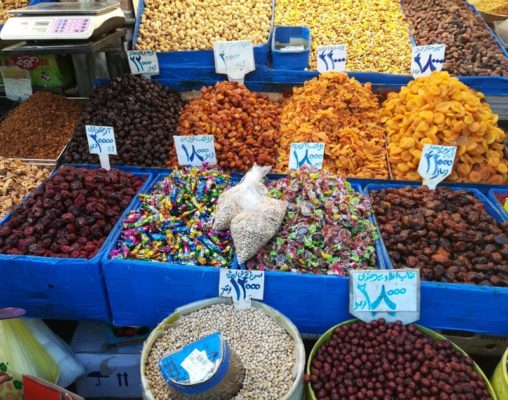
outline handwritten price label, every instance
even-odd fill
[[[237,40],[239,41],[217,42],[213,46],[215,65],[215,70],[217,74],[227,74],[229,80],[239,81],[242,83],[246,74],[255,70],[254,52],[252,42],[249,40]]]
[[[380,318],[384,318],[390,322],[400,320],[405,324],[413,322],[419,319],[420,309],[420,280],[419,269],[400,269],[398,270],[356,270],[350,271],[350,313],[366,322]]]
[[[250,308],[252,299],[262,300],[264,297],[264,271],[233,270],[220,269],[219,294],[220,297],[232,297],[234,303],[237,308],[243,309]]]
[[[155,50],[133,50],[127,52],[128,56],[129,66],[132,74],[138,74],[159,75],[159,65]]]
[[[418,172],[423,179],[422,184],[426,186],[430,189],[434,190],[438,184],[446,178],[452,171],[456,154],[457,148],[456,146],[449,146],[431,145],[425,144],[423,150],[418,168]]]
[[[100,126],[86,125],[85,128],[90,154],[98,154],[99,156],[101,167],[107,170],[110,170],[109,154],[116,155],[117,153],[116,144],[113,127],[105,126]]]
[[[346,45],[328,45],[326,46],[318,46],[317,53],[317,70],[320,72],[335,71],[340,72],[345,71],[346,67],[347,58]]]
[[[200,166],[206,163],[213,165],[217,164],[213,135],[197,135],[195,136],[174,136],[175,146],[177,153],[178,162],[180,166]]]
[[[290,147],[289,164],[289,169],[299,169],[305,165],[311,166],[316,168],[321,169],[323,164],[325,144],[323,143],[291,143]]]
[[[434,71],[441,71],[445,60],[445,44],[434,44],[436,45],[419,46],[415,46],[412,48],[411,69],[411,73],[414,78],[429,76]]]

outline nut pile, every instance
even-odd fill
[[[11,160],[0,157],[0,220],[4,217],[6,213],[19,203],[32,189],[38,185],[50,174],[51,168],[47,167],[40,167],[26,164],[18,160]]]
[[[458,146],[455,166],[448,180],[466,182],[499,184],[508,182],[508,162],[504,154],[504,131],[497,126],[498,117],[484,100],[484,95],[469,88],[456,78],[452,78],[447,72],[434,72],[431,76],[417,79],[411,82],[397,93],[390,93],[382,106],[383,120],[387,135],[389,160],[394,178],[404,180],[422,180],[417,171],[424,144],[447,145]]]
[[[221,168],[234,170],[246,171],[255,163],[262,165],[275,165],[278,145],[281,106],[277,103],[270,100],[265,96],[249,91],[245,86],[232,82],[221,82],[213,86],[202,88],[202,96],[189,102],[184,108],[180,117],[178,128],[178,135],[214,135],[217,162]],[[168,166],[177,166],[176,150],[172,145]]]
[[[114,130],[118,156],[110,156],[111,164],[161,167],[165,165],[169,148],[174,146],[172,137],[175,133],[178,119],[183,103],[179,95],[156,83],[139,76],[127,74],[112,80],[109,84],[96,88],[82,113],[77,126],[76,131],[63,156],[63,161],[69,163],[84,163],[99,164],[99,157],[95,154],[89,154],[88,145],[85,130],[85,125],[111,126]]]
[[[197,0],[177,0],[173,1],[161,0],[146,0],[144,7],[136,49],[143,50],[169,51],[198,50],[212,49],[214,42],[236,40],[251,39],[254,45],[259,45],[268,41],[272,14],[272,0],[245,0],[241,2],[237,2],[230,0],[209,0],[205,2]]]
[[[253,308],[246,310],[236,310],[233,305],[217,304],[191,313],[181,317],[176,324],[169,326],[164,333],[154,344],[147,359],[146,368],[146,374],[151,392],[156,400],[165,400],[171,397],[171,391],[167,385],[159,369],[159,360],[164,356],[190,343],[215,332],[220,331],[235,353],[239,356],[246,371],[243,387],[234,399],[239,400],[277,400],[283,398],[291,388],[294,378],[292,373],[296,362],[294,341],[285,330],[273,319],[260,310]]]
[[[402,6],[410,24],[413,35],[417,45],[446,44],[445,64],[442,69],[454,75],[489,75],[508,76],[508,61],[486,26],[481,16],[475,13],[465,0],[402,0]]]
[[[91,258],[95,256],[120,215],[130,202],[142,184],[142,178],[113,169],[109,171],[97,169],[89,169],[64,166],[59,169],[56,174],[45,180],[41,186],[33,190],[25,201],[13,210],[10,219],[0,227],[0,253],[15,255],[21,254],[52,257]]]
[[[380,227],[383,239],[394,268],[419,268],[422,279],[430,281],[461,283],[468,283],[492,286],[508,286],[508,222],[498,223],[489,214],[482,203],[472,194],[465,191],[442,188],[433,191],[423,187],[386,188],[373,193],[375,214]]]
[[[7,13],[7,10],[11,10],[20,8],[25,7],[28,5],[29,1],[27,0],[2,0],[2,2],[0,2],[0,24],[4,24],[6,21],[10,16],[11,15]]]
[[[138,195],[140,206],[131,212],[123,222],[123,230],[116,248],[109,254],[113,258],[123,258],[156,261],[189,265],[197,265],[214,266],[226,268],[230,266],[233,258],[231,235],[229,231],[217,231],[212,229],[211,220],[219,195],[227,188],[231,178],[218,170],[194,167],[173,170],[168,176],[156,184],[151,193]]]
[[[73,134],[84,103],[79,101],[67,99],[63,96],[47,92],[36,92],[8,114],[0,124],[0,155],[8,157],[42,159],[56,159]]]
[[[375,228],[368,218],[372,212],[368,197],[355,192],[348,182],[322,171],[302,169],[291,173],[286,178],[272,182],[268,185],[270,197],[286,200],[288,204],[286,215],[278,232],[258,254],[247,262],[248,269],[289,271],[303,273],[338,275],[348,275],[350,269],[375,268],[376,263],[375,242],[378,236]]]
[[[315,0],[310,3],[304,0],[277,0],[275,14],[275,25],[309,26],[312,34],[311,67],[315,69],[317,64],[316,57],[317,47],[324,45],[343,44],[347,45],[347,71],[368,71],[401,74],[409,74],[411,50],[409,27],[397,0],[347,0],[343,1]]]
[[[455,349],[449,340],[435,340],[420,330],[413,323],[405,326],[399,322],[387,323],[382,319],[366,323],[358,321],[337,327],[329,340],[319,348],[311,364],[311,374],[305,378],[310,382],[317,399],[436,399],[449,400],[453,399],[490,400],[490,395],[484,379],[474,368],[473,360]]]
[[[388,178],[387,162],[384,132],[381,122],[381,114],[378,100],[368,83],[363,85],[353,78],[349,78],[345,73],[331,73],[323,74],[306,82],[302,88],[293,88],[293,95],[284,103],[281,120],[281,133],[277,169],[283,173],[288,167],[290,145],[294,142],[319,142],[325,144],[325,155],[323,168],[337,174],[350,177],[375,178]]]

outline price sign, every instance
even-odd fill
[[[220,269],[219,294],[220,297],[232,297],[235,307],[242,309],[250,308],[252,299],[262,300],[264,297],[264,271],[236,270]]]
[[[33,93],[31,81],[31,77],[29,71],[18,67],[4,67],[1,69],[1,73],[4,85],[5,92],[8,99],[15,101],[21,101],[26,99],[32,95]]]
[[[438,184],[448,176],[449,176],[452,171],[456,154],[457,148],[456,146],[448,146],[432,145],[426,144],[423,149],[418,168],[418,172],[423,179],[422,184],[426,186],[430,189],[434,190]]]
[[[175,147],[177,154],[178,162],[180,166],[200,166],[206,163],[213,165],[217,164],[213,135],[197,135],[195,136],[174,136]]]
[[[129,66],[132,74],[136,74],[159,75],[159,65],[155,50],[133,50],[127,52],[128,56]]]
[[[434,44],[436,45],[418,46],[413,46],[412,50],[411,67],[411,73],[414,78],[429,76],[434,71],[441,71],[445,60],[445,44]]]
[[[350,313],[366,323],[379,318],[384,318],[389,322],[400,320],[405,324],[413,322],[419,319],[420,311],[420,277],[418,269],[400,269],[396,270],[350,270],[350,303],[349,307]]]
[[[340,72],[345,71],[346,67],[347,56],[346,49],[346,45],[329,45],[325,46],[318,46],[317,53],[317,70],[320,72],[335,71]]]
[[[105,126],[86,125],[85,126],[89,149],[90,154],[98,154],[100,159],[101,167],[107,170],[110,170],[109,155],[117,155],[116,145],[113,127]]]
[[[289,162],[289,169],[299,169],[305,165],[321,169],[323,164],[325,144],[323,143],[291,143],[290,149]]]
[[[243,83],[246,74],[255,70],[255,66],[253,46],[251,40],[237,40],[239,41],[218,42],[214,43],[213,49],[214,53],[215,69],[216,73],[221,74],[227,74],[229,80]]]

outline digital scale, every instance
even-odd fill
[[[73,2],[65,2],[61,3],[40,3],[36,5],[7,11],[14,16],[7,20],[0,33],[0,40],[45,41],[82,41],[96,38],[113,31],[118,28],[124,27],[126,22],[124,14],[118,2],[89,2],[85,3]]]

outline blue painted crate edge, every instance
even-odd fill
[[[210,66],[214,67],[214,63],[213,50],[194,50],[190,51],[182,51],[156,52],[159,63],[160,69],[170,66],[176,66],[192,68],[202,66]],[[267,42],[260,45],[254,46],[254,56],[256,65],[266,65],[269,61],[271,36],[272,36],[275,12],[275,0],[272,0],[272,12]],[[140,0],[138,5],[135,24],[133,34],[132,44],[134,48],[137,43],[141,24],[141,20],[144,10],[144,0]]]
[[[27,286],[24,291],[24,279],[13,279],[13,285],[20,285],[19,290],[16,289],[10,297],[4,300],[0,295],[0,300],[7,305],[16,303],[21,304],[27,309],[27,315],[32,317],[63,319],[86,319],[106,321],[110,321],[110,313],[100,261],[103,252],[107,245],[116,226],[122,218],[128,208],[127,206],[108,235],[96,255],[90,259],[80,258],[67,258],[0,254],[0,269],[7,268],[6,272],[10,277],[23,276],[35,271],[31,268],[49,268],[48,272],[62,272],[57,280],[69,284],[74,281],[68,278],[79,272],[81,276],[75,287],[65,287],[64,290],[55,294],[62,295],[63,304],[44,304],[40,302],[44,299],[31,299],[24,296],[31,287]],[[87,301],[85,308],[84,304],[73,304],[73,299],[80,297],[76,294],[84,291],[94,295],[93,304],[97,305],[95,310],[85,310],[92,304]],[[146,178],[143,186],[151,183],[151,174],[135,174]],[[12,217],[10,212],[0,222],[0,227]],[[56,309],[50,314],[45,313],[44,309],[50,309],[52,306]],[[95,283],[86,290],[87,283],[86,279]],[[47,292],[59,289],[48,285]],[[29,194],[19,203],[21,204],[29,195]],[[87,168],[95,168],[92,166],[83,166]],[[39,292],[42,296],[45,292]],[[50,175],[55,175],[56,171]],[[135,200],[134,196],[131,202]]]
[[[502,205],[499,201],[496,196],[496,193],[508,193],[508,187],[505,186],[505,188],[498,188],[489,190],[488,194],[487,195],[488,199],[492,202],[493,206],[497,209],[500,214],[503,215],[508,221],[508,212],[505,211]]]

